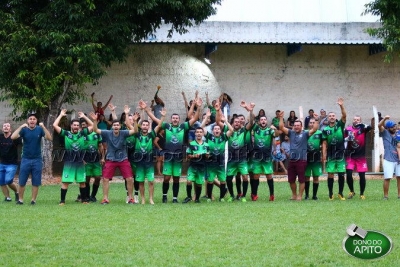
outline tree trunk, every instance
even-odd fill
[[[54,110],[52,110],[46,114],[44,114],[43,122],[45,126],[53,137],[53,141],[50,141],[45,139],[43,145],[43,162],[42,177],[45,181],[49,182],[54,178],[53,175],[53,149],[54,135],[54,131],[53,124],[57,115],[57,110],[52,109]]]

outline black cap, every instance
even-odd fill
[[[27,117],[28,118],[32,116],[34,116],[37,120],[38,118],[38,117],[36,113],[29,113]]]

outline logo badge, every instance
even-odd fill
[[[342,245],[343,249],[350,255],[357,258],[362,259],[376,259],[387,255],[391,252],[393,245],[391,238],[382,233],[376,231],[366,230],[362,229],[354,224],[352,224],[347,228],[347,232],[348,236],[343,239]]]

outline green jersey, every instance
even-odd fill
[[[313,134],[313,135],[309,137],[308,141],[307,152],[307,162],[311,162],[309,163],[316,162],[321,162],[321,151],[322,135],[322,131],[318,130]]]
[[[140,132],[134,135],[136,138],[135,146],[134,151],[134,156],[133,161],[135,162],[148,163],[153,163],[153,142],[156,137],[156,134],[154,130],[145,135],[144,136],[142,132]]]
[[[202,155],[198,158],[192,158],[190,161],[190,166],[193,167],[205,167],[206,163],[209,162],[209,161],[205,155],[210,153],[209,145],[208,143],[203,141],[200,145],[196,140],[194,140],[190,142],[186,152],[189,155]]]
[[[185,122],[176,127],[171,124],[163,122],[161,128],[165,130],[165,137],[166,141],[165,145],[165,149],[168,153],[177,154],[181,154],[182,152],[185,132],[189,130],[190,126],[189,127],[189,122]]]
[[[98,147],[102,142],[102,136],[94,132],[91,132],[91,133],[85,136],[83,136],[84,142],[84,151],[85,149],[84,161],[90,163],[98,162],[100,161],[100,157]]]
[[[84,149],[85,147],[84,140],[84,136],[88,135],[88,130],[86,129],[79,131],[75,134],[70,131],[67,131],[63,129],[62,128],[60,134],[65,140],[65,150],[66,148],[64,159],[65,162],[83,162],[84,157],[85,153]]]
[[[215,166],[224,166],[225,162],[225,146],[228,139],[227,134],[223,133],[218,137],[214,136],[208,132],[207,133],[205,137],[207,142],[209,146],[210,153],[209,164]]]
[[[345,125],[340,119],[333,127],[329,126],[329,125],[324,128],[322,132],[322,139],[327,141],[327,156],[328,160],[337,159],[344,159],[344,154],[345,150],[344,143],[344,129]]]
[[[230,161],[242,161],[247,159],[247,154],[248,150],[246,140],[246,135],[252,133],[249,131],[244,127],[243,127],[237,131],[234,131],[228,141],[228,147],[229,157]]]
[[[273,129],[269,128],[268,127],[264,129],[259,126],[260,125],[255,124],[252,129],[254,138],[253,158],[258,161],[270,161],[271,157],[273,140],[274,140],[275,132]]]

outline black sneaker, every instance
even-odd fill
[[[90,202],[97,202],[97,201],[96,197],[92,197],[91,195],[90,200]]]
[[[193,202],[197,203],[201,203],[200,200],[201,199],[197,199]]]
[[[183,202],[184,204],[192,201],[192,198],[188,197],[186,197]]]
[[[32,205],[35,205],[36,203],[37,202],[33,200],[29,203]]]
[[[13,200],[9,197],[5,197],[5,200],[3,201],[7,202],[11,202]]]
[[[206,199],[209,197],[206,195],[205,195],[200,198]]]
[[[15,203],[18,205],[22,205],[25,204],[21,201],[19,200]]]
[[[313,198],[312,196],[312,200],[318,200],[318,197],[314,196]]]
[[[309,196],[307,194],[304,199],[307,200],[309,200]]]
[[[81,196],[82,195],[78,194],[77,199],[76,198],[75,202],[82,202]]]
[[[162,197],[162,203],[167,203],[167,197],[168,196],[164,195]]]
[[[173,203],[179,203],[177,199],[175,197],[172,202]]]

